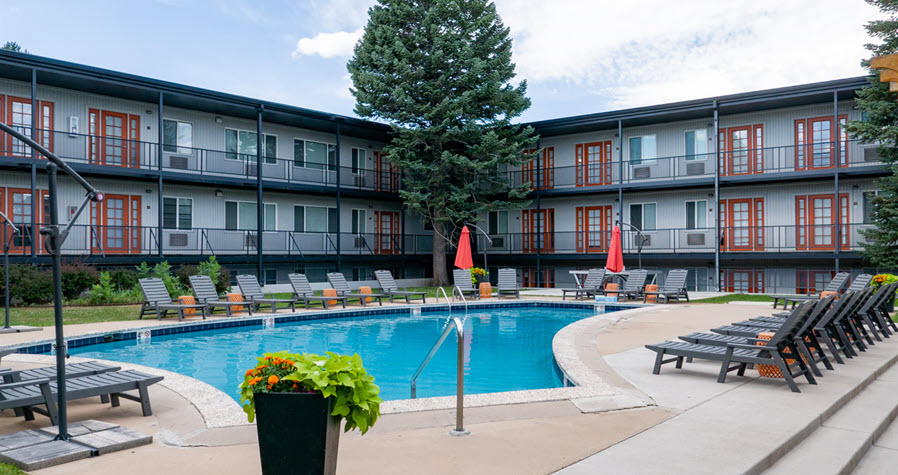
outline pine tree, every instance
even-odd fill
[[[846,128],[850,135],[864,143],[879,143],[877,151],[892,173],[876,181],[880,192],[872,201],[872,220],[875,227],[862,232],[867,241],[861,254],[871,263],[881,269],[898,269],[898,145],[898,97],[889,90],[889,84],[879,82],[879,72],[871,69],[870,86],[858,92],[856,102],[858,108],[865,112],[865,121],[851,121]],[[868,22],[866,29],[870,36],[879,39],[881,43],[864,45],[875,56],[898,53],[898,0],[867,0],[869,4],[876,5],[888,18]],[[865,59],[861,64],[870,70],[870,59]]]
[[[439,286],[448,282],[446,255],[448,237],[458,225],[474,220],[485,211],[523,206],[528,184],[510,186],[507,175],[499,171],[508,166],[519,166],[534,156],[521,151],[534,146],[536,140],[532,128],[513,125],[511,121],[531,106],[526,94],[526,80],[514,86],[515,66],[511,61],[512,41],[492,2],[487,0],[380,0],[369,12],[369,21],[348,65],[354,85],[352,92],[356,99],[355,111],[359,116],[387,121],[392,127],[392,140],[384,151],[403,174],[400,193],[405,208],[433,226],[433,276]]]
[[[19,44],[13,41],[8,41],[2,46],[0,46],[0,49],[16,52],[21,52],[26,54],[30,54],[28,50],[24,50]]]

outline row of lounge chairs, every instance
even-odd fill
[[[508,268],[498,269],[498,277],[496,291],[496,295],[499,299],[504,295],[520,298],[520,289],[517,282],[517,273],[515,269]],[[473,279],[469,270],[463,269],[456,269],[453,271],[454,285],[464,296],[469,296],[476,299],[480,299],[480,289],[474,285]]]
[[[110,403],[114,407],[120,406],[120,398],[140,402],[144,417],[152,415],[148,390],[149,386],[163,380],[163,376],[154,376],[132,370],[121,371],[120,367],[111,366],[96,362],[74,363],[66,366],[66,395],[68,401],[100,396],[101,403]],[[25,420],[34,420],[34,412],[49,417],[53,425],[58,425],[57,398],[57,375],[55,366],[38,368],[23,370],[0,369],[0,410],[12,409],[17,416],[24,416]]]
[[[666,341],[645,347],[657,353],[652,374],[659,374],[662,365],[674,362],[679,369],[686,362],[701,359],[721,362],[718,383],[724,383],[728,373],[735,370],[741,377],[749,365],[773,365],[781,372],[790,390],[800,392],[795,379],[803,376],[809,384],[817,384],[816,378],[823,375],[817,364],[821,364],[828,370],[834,370],[833,362],[841,364],[865,351],[877,341],[890,337],[898,328],[891,320],[887,307],[898,289],[898,283],[882,285],[878,290],[868,287],[869,280],[862,278],[859,284],[840,295],[834,293],[823,298],[802,301],[790,311],[770,316],[762,316],[701,332],[680,336],[678,341]],[[761,333],[773,334],[769,339],[760,339]]]
[[[820,296],[831,293],[840,293],[844,291],[850,277],[849,272],[840,272],[833,277],[818,296],[812,295],[773,295],[774,301],[773,306],[775,309],[781,300],[784,310],[791,301],[792,309],[799,303],[806,301],[820,298]],[[869,274],[861,274],[855,278],[847,290],[854,291],[864,290],[872,281],[873,275]]]
[[[622,287],[618,289],[606,289],[604,285],[606,278],[606,269],[590,269],[582,285],[576,288],[562,288],[562,294],[563,300],[567,298],[568,294],[574,294],[574,299],[592,298],[598,295],[613,296],[620,300],[637,300],[641,297],[645,303],[651,295],[659,301],[669,302],[671,300],[678,302],[682,298],[689,302],[689,296],[686,287],[686,280],[689,270],[677,269],[669,271],[660,289],[656,291],[646,291],[646,282],[648,275],[647,271],[642,269],[630,271]]]

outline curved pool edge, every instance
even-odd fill
[[[606,398],[614,399],[622,393],[593,373],[577,356],[575,340],[576,333],[566,336],[581,322],[592,321],[600,317],[590,317],[566,326],[553,337],[553,353],[557,364],[566,377],[578,384],[574,386],[464,395],[465,408],[499,405],[532,403],[565,400]],[[116,361],[71,356],[68,362],[95,361],[165,377],[159,384],[175,392],[196,408],[202,417],[207,428],[217,428],[250,425],[239,403],[222,391],[195,378],[157,368]],[[341,310],[253,316],[207,321],[195,321],[81,334],[70,338],[89,344],[100,343],[112,335],[135,334],[148,329],[154,334],[180,333],[232,326],[262,325],[263,320],[270,317],[287,322],[298,320],[358,316],[364,314],[391,313],[399,309],[420,307],[430,311],[439,311],[447,308],[446,304],[424,304]],[[384,401],[380,406],[383,415],[425,411],[455,409],[456,396],[433,397]],[[5,356],[9,361],[55,365],[55,356],[46,353],[34,354],[35,350],[52,345],[53,341],[48,339],[37,339],[30,342],[7,346],[26,351]],[[593,306],[587,302],[571,302],[522,299],[512,301],[474,302],[469,307],[497,306],[511,307],[535,304],[541,306],[576,307]],[[607,315],[624,314],[652,309],[633,304],[617,304],[618,307],[637,307],[626,310],[619,310]],[[571,338],[569,350],[558,346],[568,345],[567,338]],[[622,409],[612,402],[609,407]]]

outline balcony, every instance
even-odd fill
[[[259,171],[256,155],[200,148],[164,146],[162,152],[162,163],[159,167],[158,143],[75,134],[62,131],[40,130],[38,135],[43,143],[61,158],[74,165],[83,164],[100,167],[98,171],[126,174],[130,172],[141,172],[175,174],[183,179],[195,181],[199,178],[211,181],[218,179],[256,182]],[[322,187],[336,190],[338,173],[341,189],[375,191],[397,194],[399,187],[399,174],[395,172],[315,163],[299,162],[289,158],[262,156],[262,179],[269,183]],[[31,158],[31,149],[0,134],[0,156],[8,158]]]
[[[717,247],[724,253],[804,253],[808,252],[833,253],[835,249],[836,225],[774,226],[721,228],[721,238],[715,237],[715,228],[693,229],[661,229],[644,231],[642,237],[629,230],[621,231],[622,243],[625,253],[636,253],[642,242],[642,254],[687,254],[714,253]],[[493,242],[492,247],[478,234],[478,250],[485,250],[490,254],[536,254],[538,244],[541,254],[569,255],[607,254],[611,236],[611,231],[595,233],[569,231],[559,232],[545,233],[513,233],[489,236]],[[853,252],[863,249],[864,239],[860,231],[870,228],[870,224],[846,224],[841,227],[842,240],[840,246],[840,252]]]
[[[599,163],[576,166],[561,166],[539,171],[540,178],[539,189],[546,191],[587,191],[626,185],[636,186],[657,183],[707,184],[712,183],[716,172],[717,153],[665,157],[636,161],[614,159]],[[804,176],[831,174],[835,164],[835,142],[824,142],[797,146],[786,146],[749,149],[733,152],[722,152],[719,161],[722,182],[775,177]],[[841,151],[840,169],[844,171],[882,171],[883,164],[874,146],[852,140],[840,143]],[[506,171],[509,182],[515,187],[530,181],[532,187],[536,187],[536,172],[529,170]],[[555,160],[563,160],[562,156],[556,155]]]

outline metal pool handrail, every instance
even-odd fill
[[[452,310],[452,303],[445,291],[443,287],[438,287],[438,291],[442,293],[444,297],[447,302],[449,309],[449,315],[451,318]]]
[[[464,329],[463,322],[454,316],[451,320],[455,325],[447,325],[442,332],[440,336],[418,368],[411,380],[411,399],[416,398],[416,381],[427,365],[431,360],[450,333],[454,328],[457,338],[457,372],[456,377],[457,381],[456,408],[456,426],[454,430],[450,431],[450,435],[459,436],[468,435],[469,433],[463,426],[463,407],[464,385]]]

